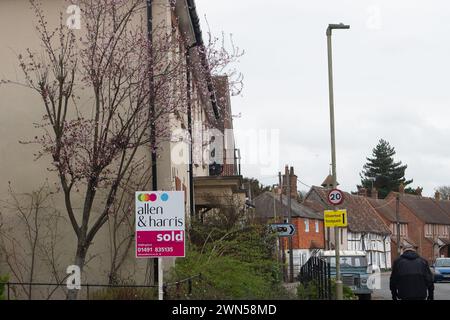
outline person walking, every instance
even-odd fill
[[[402,300],[434,300],[434,284],[433,277],[428,262],[417,254],[414,247],[408,243],[403,249],[403,254],[394,261],[390,278],[390,288],[393,300],[401,299]]]

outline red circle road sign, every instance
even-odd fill
[[[344,195],[342,191],[338,189],[332,189],[328,194],[328,202],[333,205],[338,205],[342,203],[344,199]]]

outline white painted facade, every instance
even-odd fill
[[[378,266],[382,269],[387,269],[391,268],[391,244],[390,237],[372,233],[365,233],[367,234],[348,232],[347,243],[347,250],[361,250],[366,252],[368,264],[373,264]]]

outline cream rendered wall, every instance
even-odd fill
[[[16,85],[1,85],[0,90],[0,199],[7,199],[8,181],[10,181],[16,191],[22,193],[31,192],[36,189],[47,179],[50,185],[58,184],[58,177],[46,169],[51,167],[49,157],[35,161],[33,155],[39,148],[34,145],[24,145],[17,142],[31,140],[42,133],[32,125],[40,121],[45,109],[37,94],[30,90]],[[35,17],[27,0],[1,0],[0,5],[0,79],[7,79],[20,82],[24,78],[18,64],[17,54],[25,52],[26,47],[40,51],[40,44],[34,27]],[[106,283],[110,257],[110,233],[106,224],[97,235],[89,251],[89,255],[92,259],[85,268],[83,275],[83,282],[96,283]],[[160,147],[158,151],[158,189],[163,190],[175,190],[175,176],[189,189],[187,163],[174,164],[172,160],[172,152],[175,143],[167,139],[159,141]],[[58,272],[64,277],[66,267],[73,263],[76,244],[76,238],[67,218],[62,195],[58,193],[54,195],[56,209],[61,212],[63,219],[60,225],[58,248],[60,254]],[[134,279],[136,283],[142,284],[149,278],[146,272],[152,272],[147,260],[136,260],[132,249],[124,266],[124,275]],[[155,0],[153,8],[153,21],[155,27],[163,23],[170,29],[171,15],[167,0]],[[58,23],[59,12],[65,12],[67,4],[64,0],[44,0],[43,9],[52,24]],[[204,130],[207,120],[205,109],[209,107],[194,86],[193,100],[194,114]],[[181,121],[187,126],[187,119],[185,114],[181,120],[171,115],[162,120],[163,124],[175,129],[181,127]],[[47,267],[42,261],[37,265],[38,272],[34,281],[52,281]],[[208,162],[198,167],[194,166],[194,176],[208,176]],[[0,273],[10,273],[0,254]],[[8,224],[15,225],[12,213],[3,212]],[[81,210],[82,192],[79,198],[72,200],[80,213]],[[89,107],[89,96],[81,96],[85,107]],[[100,210],[101,200],[94,205],[94,212]],[[141,153],[150,156],[150,150],[144,148]],[[173,260],[166,264],[166,270],[173,264]],[[189,197],[186,198],[186,208],[189,209]],[[76,33],[83,33],[82,29]]]
[[[31,192],[36,189],[47,179],[52,187],[58,180],[55,174],[46,170],[50,167],[50,159],[45,157],[35,162],[33,154],[39,149],[35,146],[19,144],[19,140],[32,140],[34,136],[42,134],[39,130],[33,127],[33,122],[39,122],[44,112],[44,108],[40,99],[32,90],[15,85],[1,85],[0,93],[0,199],[4,200],[8,197],[7,191],[9,180],[16,191],[22,193]],[[34,15],[27,0],[1,0],[0,5],[0,79],[7,79],[17,81],[24,80],[18,64],[17,55],[24,52],[28,48],[40,51],[38,38],[34,26],[35,20]],[[108,226],[106,224],[97,235],[89,251],[89,255],[92,259],[86,267],[83,276],[83,281],[91,283],[106,283],[110,257],[110,250]],[[64,276],[66,267],[73,263],[76,241],[73,229],[67,220],[61,224],[60,239],[58,243],[58,248],[60,256],[58,272]],[[135,260],[133,250],[129,256],[124,267],[124,276],[129,276],[135,279],[136,283],[144,283],[145,271],[151,269],[146,260]],[[67,3],[63,0],[44,0],[43,8],[51,23],[58,23],[60,11],[65,12]],[[48,267],[42,261],[38,266],[36,281],[49,281]],[[54,194],[55,206],[66,217],[63,199],[61,194]],[[7,268],[0,254],[0,274],[8,272]],[[15,225],[12,219],[12,213],[3,211],[7,223]],[[159,171],[162,176],[170,175],[170,170],[163,165]],[[82,196],[74,200],[75,207],[80,210]],[[94,213],[100,206],[100,201],[94,205]],[[150,154],[149,150],[142,150],[142,154]],[[82,100],[88,101],[88,97],[83,95]]]

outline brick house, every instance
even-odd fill
[[[292,238],[293,253],[294,261],[294,274],[298,273],[300,268],[310,257],[315,251],[325,248],[325,240],[323,220],[323,214],[319,211],[309,207],[299,202],[299,198],[297,190],[297,177],[294,172],[293,166],[289,169],[286,165],[285,173],[282,177],[282,188],[275,189],[274,192],[265,192],[254,198],[255,212],[256,219],[263,223],[282,222],[288,222],[288,209],[287,184],[290,183],[291,207],[291,222],[295,227],[296,231]],[[288,249],[288,238],[282,238],[284,242],[284,248]],[[285,250],[286,261],[289,252]]]
[[[367,199],[369,203],[375,211],[390,229],[391,233],[390,240],[391,238],[391,263],[398,256],[397,231],[397,222],[396,201],[395,197],[389,200],[377,198],[377,193],[372,191],[372,197]],[[399,204],[399,210],[398,214],[400,239],[400,249],[408,244],[413,246],[419,251],[419,241],[417,225],[420,224],[420,220],[406,208],[403,204]]]
[[[296,231],[292,238],[292,242],[294,262],[294,272],[297,273],[300,266],[307,262],[313,252],[324,247],[324,236],[323,215],[320,213],[292,199],[291,202],[291,222],[295,227]],[[261,222],[266,223],[287,221],[288,213],[288,198],[283,194],[280,202],[280,194],[267,191],[256,197],[254,201],[257,219]],[[287,249],[287,238],[282,238],[285,242],[285,248]],[[286,258],[288,255],[288,249],[286,251]],[[281,219],[281,212],[284,219]]]
[[[450,240],[449,236],[450,224],[450,201],[446,200],[441,200],[439,196],[434,198],[424,197],[420,195],[405,194],[402,186],[399,192],[392,192],[386,197],[386,201],[391,201],[395,207],[395,198],[399,195],[399,213],[408,219],[408,227],[407,229],[408,237],[417,245],[418,253],[431,263],[436,257],[443,256],[449,256],[449,250]]]
[[[340,239],[340,246],[341,250],[359,250],[366,251],[368,263],[377,265],[382,269],[389,269],[391,266],[391,241],[390,236],[391,232],[388,226],[379,216],[369,203],[366,197],[352,194],[344,192],[344,202],[336,208],[340,209],[347,209],[348,217],[348,226],[345,228],[341,228]],[[321,187],[313,186],[306,196],[303,204],[316,210],[320,208],[322,215],[324,210],[329,210],[333,208],[327,203],[327,195],[331,186],[326,179]],[[328,228],[325,233],[325,247],[328,249],[334,249],[334,232],[333,228]]]

